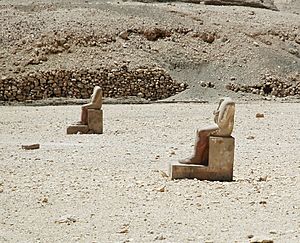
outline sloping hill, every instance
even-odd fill
[[[56,1],[44,0],[31,5],[24,1],[0,1],[0,18],[2,25],[0,47],[0,75],[12,78],[27,75],[34,71],[67,70],[118,68],[125,66],[129,69],[141,67],[158,67],[166,69],[178,83],[187,82],[190,88],[170,99],[189,99],[212,100],[219,96],[229,95],[239,99],[247,99],[260,98],[260,96],[232,92],[225,88],[230,83],[245,85],[254,85],[264,81],[267,74],[280,79],[290,76],[299,83],[300,57],[300,16],[297,9],[299,5],[296,1],[274,1],[281,11],[235,6],[214,6],[199,4],[173,2],[163,3],[147,3],[120,1],[85,1]]]

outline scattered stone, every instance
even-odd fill
[[[32,58],[28,60],[25,64],[26,65],[38,65],[40,63],[38,59],[39,58]]]
[[[210,43],[210,44],[214,42],[215,38],[215,35],[214,34],[206,33],[202,33],[200,36],[201,39],[205,42]]]
[[[264,205],[267,204],[267,202],[263,200],[264,201],[261,201],[258,203]]]
[[[22,149],[29,150],[39,149],[40,148],[40,144],[32,144],[30,145],[22,145]]]
[[[266,239],[262,240],[254,238],[249,242],[252,243],[272,243],[275,241]]]
[[[256,118],[264,118],[264,114],[262,113],[256,113]]]
[[[155,189],[159,192],[165,192],[165,190],[166,186],[162,186],[164,187],[161,187],[157,189]]]
[[[257,180],[260,181],[258,182],[267,181],[268,176],[263,176],[264,177],[261,177]]]
[[[171,152],[170,150],[170,155],[175,155],[176,153],[173,149]]]
[[[254,41],[253,44],[258,47],[259,45],[260,44]]]
[[[215,84],[209,81],[209,82],[200,81],[200,85],[203,87],[211,88],[215,88]]]
[[[161,176],[167,178],[168,178],[168,176],[164,171],[160,171]]]
[[[65,223],[69,225],[69,224],[74,223],[77,221],[75,217],[73,216],[62,216],[64,217],[59,218],[61,219],[55,220],[55,223],[61,224]]]
[[[289,47],[288,52],[293,55],[298,55],[299,53],[297,49],[295,48],[290,48]]]
[[[48,203],[48,198],[44,197],[41,201],[43,203]]]
[[[119,231],[117,232],[121,234],[126,234],[130,231],[129,230],[128,228],[124,228]]]
[[[143,34],[144,34],[145,38],[150,41],[155,41],[159,39],[160,38],[164,38],[169,37],[171,36],[171,32],[165,29],[157,28],[156,27],[154,28],[146,29]]]
[[[119,35],[119,37],[125,40],[129,40],[129,35],[128,31],[122,31]]]
[[[156,240],[165,240],[167,238],[162,235],[159,236],[157,236],[153,239]]]

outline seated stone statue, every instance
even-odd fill
[[[182,164],[191,164],[208,165],[209,140],[209,136],[230,137],[233,129],[234,121],[235,108],[235,104],[231,98],[221,98],[217,110],[213,114],[215,115],[214,120],[215,124],[205,127],[197,131],[197,134],[195,148],[195,153],[193,157],[179,161]]]
[[[95,86],[93,92],[92,96],[91,97],[91,102],[87,104],[83,105],[82,106],[81,115],[81,119],[79,123],[79,124],[86,125],[88,124],[88,109],[98,109],[100,110],[102,106],[102,90],[99,86]]]
[[[101,108],[102,108],[102,89],[98,86],[96,86],[93,91],[93,93],[91,97],[91,102],[82,106],[81,109],[81,117],[80,121],[67,127],[67,134],[78,134],[76,133],[85,134],[102,134],[103,132],[103,112]]]

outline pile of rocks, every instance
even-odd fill
[[[37,65],[48,60],[48,55],[57,54],[67,52],[67,53],[72,52],[71,46],[86,47],[102,46],[100,45],[111,43],[116,41],[115,35],[102,34],[104,35],[88,34],[82,34],[63,32],[59,34],[55,33],[44,34],[37,40],[32,41],[24,39],[18,43],[19,48],[25,49],[31,51],[31,58],[24,65]],[[16,53],[16,50],[13,50],[13,53]]]
[[[280,97],[293,96],[300,95],[300,74],[296,74],[285,79],[281,79],[272,75],[266,75],[262,78],[262,82],[260,84],[252,85],[243,85],[232,83],[226,85],[226,88],[233,91],[238,92],[243,92],[257,94],[265,96],[272,95],[270,96]]]
[[[123,66],[115,69],[100,68],[93,70],[61,70],[39,71],[32,72],[15,78],[11,77],[2,77],[0,80],[0,101],[16,101],[37,100],[55,97],[65,97],[86,99],[90,97],[94,86],[99,85],[103,90],[104,97],[110,97],[115,98],[131,96],[136,96],[147,99],[152,100],[164,99],[182,91],[187,88],[187,84],[175,82],[164,69],[158,68],[140,68],[132,70],[128,70],[127,66]]]
[[[171,31],[165,29],[157,28],[148,28],[150,29],[146,29],[143,34],[146,39],[150,41],[155,41],[159,39],[160,38],[170,37],[171,35]]]

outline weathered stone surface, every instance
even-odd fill
[[[80,133],[84,134],[88,133],[89,129],[87,125],[71,125],[67,127],[67,134],[75,134]]]
[[[220,170],[221,173],[227,173],[225,174],[229,176],[227,177],[232,179],[233,166],[234,158],[234,153],[235,141],[233,137],[219,137],[211,136],[209,139],[209,162],[208,167],[213,168]]]
[[[89,130],[90,130],[94,133],[98,134],[102,134],[103,132],[103,112],[102,110],[92,109],[88,109],[88,126]]]
[[[39,149],[40,148],[40,144],[32,144],[30,145],[22,145],[22,149],[28,150]]]
[[[272,10],[278,11],[278,8],[275,6],[274,1],[275,0],[263,0],[265,1],[257,0],[204,0],[204,4],[211,5],[229,5],[246,6],[260,8],[264,8]]]
[[[232,181],[233,175],[234,149],[234,137],[217,137],[211,136],[209,139],[209,159],[208,166],[193,164],[182,164],[178,162],[174,162],[169,164],[169,176],[173,179],[178,179],[189,178],[191,179],[196,178],[202,180],[207,180]]]

